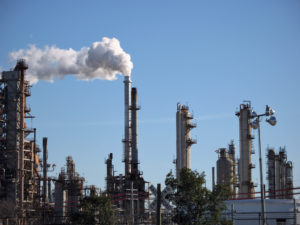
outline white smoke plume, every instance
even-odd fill
[[[30,81],[31,84],[34,84],[41,80],[52,82],[56,78],[62,79],[67,75],[74,75],[81,80],[92,80],[96,79],[111,80],[115,80],[117,74],[122,74],[126,76],[130,76],[133,66],[130,55],[128,54],[121,48],[119,40],[115,38],[111,38],[103,37],[101,42],[95,42],[89,47],[83,47],[80,51],[76,51],[72,48],[68,49],[61,49],[54,46],[47,46],[43,49],[39,49],[34,45],[30,45],[28,49],[21,49],[15,52],[10,52],[10,58],[15,61],[21,58],[25,59],[29,67],[26,73],[26,79]]]

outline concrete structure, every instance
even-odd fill
[[[267,181],[268,179],[269,193],[269,198],[278,199],[292,199],[293,197],[293,167],[292,162],[288,161],[287,163],[287,157],[285,149],[280,147],[279,153],[277,154],[276,154],[274,149],[269,148],[268,150],[267,157],[268,161],[267,164],[268,168],[267,172],[268,174]]]
[[[249,103],[240,105],[240,111],[235,113],[239,118],[239,127],[240,149],[240,154],[238,175],[239,179],[239,198],[254,198],[253,192],[254,194],[254,187],[252,179],[252,170],[254,166],[251,159],[252,149],[252,139],[254,139],[251,133],[250,120],[252,111],[250,101]]]
[[[190,122],[193,118],[193,117],[189,111],[189,107],[178,103],[177,105],[176,122],[176,177],[179,178],[179,174],[181,169],[184,168],[191,168],[191,164],[190,149],[191,145],[196,143],[196,140],[192,139],[190,136],[190,131],[191,129],[196,127],[196,124]]]
[[[227,210],[223,212],[223,216],[229,220],[232,220],[235,225],[261,225],[261,199],[248,199],[246,200],[235,200],[225,201],[227,208]],[[287,200],[275,199],[266,199],[266,216],[268,225],[291,225],[300,224],[300,200],[286,199]]]

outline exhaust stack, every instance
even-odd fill
[[[125,131],[124,129],[125,137],[123,141],[124,143],[124,153],[125,171],[125,176],[129,175],[131,172],[131,119],[130,106],[131,104],[130,99],[131,101],[130,95],[131,85],[131,81],[129,76],[124,76],[124,95],[125,113],[125,117],[124,122],[125,120],[125,127],[124,125]]]
[[[138,166],[138,132],[137,130],[138,118],[137,112],[140,108],[137,103],[137,87],[136,89],[135,87],[131,89],[131,101],[132,105],[131,107],[132,125],[132,165],[131,169],[132,174],[137,174],[139,173]]]

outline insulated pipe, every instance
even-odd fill
[[[132,88],[131,91],[131,100],[132,105],[131,109],[132,119],[132,158],[132,170],[131,172],[135,174],[138,174],[138,146],[137,141],[138,143],[138,139],[137,122],[138,124],[137,112],[139,109],[139,108],[137,104],[137,90],[136,88]]]
[[[129,76],[124,76],[124,95],[125,113],[124,122],[125,122],[124,126],[125,130],[124,131],[125,135],[125,139],[123,140],[124,144],[124,151],[125,159],[124,157],[125,167],[125,175],[129,175],[131,172],[131,164],[130,166],[131,156],[130,142],[131,134],[131,121],[130,104],[131,104],[130,100],[131,81]]]

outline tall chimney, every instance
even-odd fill
[[[131,119],[130,106],[131,104],[130,99],[131,101],[130,95],[131,85],[131,81],[129,76],[124,76],[124,93],[125,113],[125,117],[124,122],[125,120],[125,127],[124,125],[125,131],[125,137],[123,141],[124,143],[124,153],[125,171],[125,175],[129,175],[131,172],[131,148],[130,144],[131,140]]]
[[[137,128],[138,120],[137,111],[140,109],[138,105],[137,104],[137,87],[136,89],[135,87],[131,89],[131,96],[132,104],[131,108],[132,124],[132,169],[131,167],[133,175],[134,174],[138,174],[138,133]]]
[[[47,137],[44,137],[43,140],[43,199],[44,203],[48,202],[48,198],[47,185],[47,178],[48,162],[48,150],[47,141]]]

